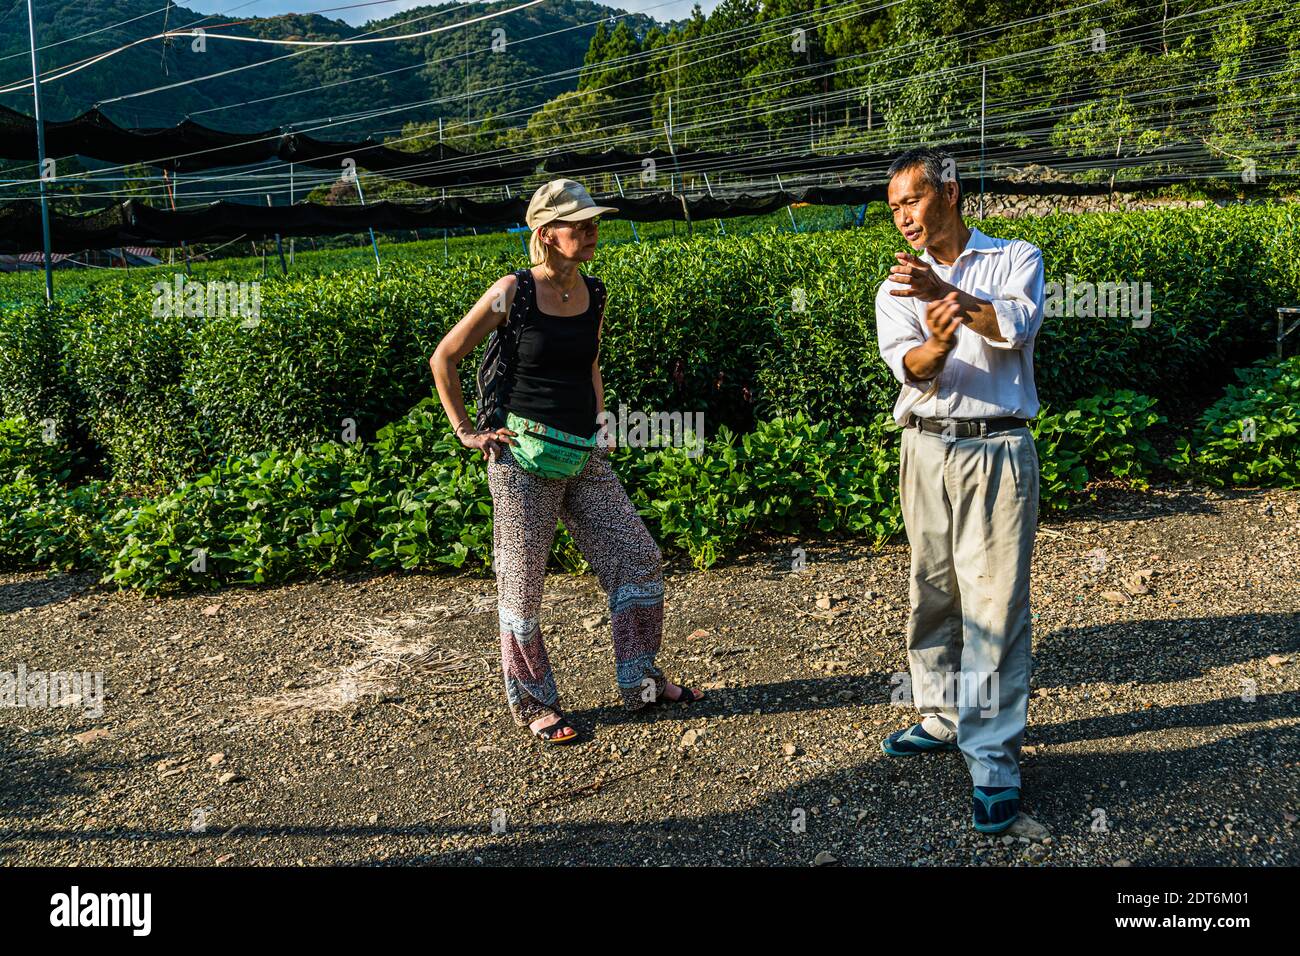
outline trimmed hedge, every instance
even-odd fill
[[[14,309],[0,320],[0,405],[4,414],[69,421],[64,438],[93,461],[106,456],[103,473],[125,481],[173,483],[224,459],[269,447],[302,448],[339,437],[347,418],[365,439],[401,416],[433,388],[426,361],[440,337],[509,265],[498,258],[461,255],[446,268],[441,261],[390,264],[379,279],[365,269],[262,280],[260,322],[249,329],[237,318],[153,317],[153,272],[97,283],[71,305]],[[608,407],[704,412],[708,431],[749,432],[756,422],[800,413],[838,428],[868,422],[891,407],[898,388],[876,352],[873,296],[903,242],[888,223],[837,232],[704,237],[608,248],[592,266],[611,291],[602,359]],[[1028,239],[1043,248],[1049,280],[1146,281],[1153,285],[1154,314],[1149,328],[1134,328],[1129,319],[1048,318],[1036,347],[1036,377],[1043,402],[1062,408],[1103,388],[1140,388],[1169,407],[1203,406],[1203,390],[1265,351],[1275,305],[1300,299],[1300,231],[1289,206],[1233,207],[1146,213],[1067,215],[985,222],[989,234]],[[463,385],[471,396],[476,354],[462,363]]]
[[[277,582],[308,575],[363,568],[486,567],[492,553],[491,500],[482,459],[459,446],[434,399],[425,399],[403,419],[382,429],[374,442],[321,442],[307,450],[269,450],[232,458],[157,498],[118,497],[100,481],[68,489],[58,460],[49,460],[50,473],[32,474],[20,467],[0,489],[0,562],[12,567],[50,566],[98,570],[104,582],[149,591]],[[866,424],[839,429],[797,415],[767,422],[739,437],[724,427],[701,449],[613,450],[612,462],[662,549],[687,556],[699,568],[709,567],[758,535],[851,535],[883,540],[902,530],[898,494],[898,429],[884,412]],[[1043,505],[1060,508],[1078,500],[1090,476],[1122,477],[1139,483],[1153,462],[1132,450],[1147,447],[1142,433],[1156,423],[1151,398],[1108,392],[1063,415],[1047,414],[1039,423]],[[552,555],[560,565],[579,569],[584,563],[565,532],[559,533]],[[0,437],[22,435],[26,424],[10,423]]]
[[[1264,360],[1236,372],[1238,383],[1228,387],[1223,397],[1203,413],[1190,440],[1181,437],[1171,463],[1213,485],[1267,485],[1300,488],[1300,355],[1283,360]]]

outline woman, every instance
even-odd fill
[[[618,685],[625,706],[632,711],[663,701],[695,702],[704,694],[669,683],[654,662],[661,645],[663,613],[661,554],[609,464],[607,441],[596,441],[604,394],[598,356],[605,297],[604,283],[579,271],[580,264],[594,258],[599,214],[618,210],[597,205],[581,184],[560,178],[543,185],[533,195],[527,212],[532,268],[498,279],[440,342],[430,362],[441,402],[463,446],[480,450],[489,461],[502,659],[507,699],[515,721],[548,743],[568,743],[578,738],[562,711],[539,625],[545,567],[559,518],[597,575],[608,597]],[[510,316],[520,282],[524,305],[513,371],[504,385],[510,427],[476,429],[466,413],[456,366]],[[576,454],[571,477],[553,477],[520,447],[520,434],[534,446],[541,435],[563,454]],[[581,448],[595,446],[584,459]]]

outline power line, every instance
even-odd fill
[[[277,40],[182,29],[174,30],[135,40],[63,68],[45,72],[54,74],[41,77],[42,84],[65,78],[146,42],[173,37],[193,37],[301,47],[316,48],[362,44],[395,42],[416,39],[496,18],[543,2],[543,0],[526,0],[517,6],[445,26],[392,37],[361,37],[342,40],[321,41]],[[226,75],[263,64],[252,64],[135,93],[103,100],[101,104],[117,102],[134,97],[159,92]],[[0,93],[19,92],[32,86],[31,82],[0,88]],[[439,11],[418,19],[441,15],[443,11]]]
[[[824,100],[833,98],[838,99],[842,99],[852,94],[856,91],[851,90],[843,90],[833,91],[827,94],[819,94],[817,97]],[[942,70],[936,71],[926,76],[943,76],[944,74],[957,71],[961,69],[974,69],[969,65],[962,67],[946,68]],[[1022,57],[1026,55],[1056,48],[1066,44],[1054,44],[1034,51],[1023,51],[1015,56]],[[1202,15],[1209,12],[1239,5],[1238,3],[1231,3],[1227,4],[1223,4],[1209,11],[1198,11]],[[1071,8],[1071,11],[1059,11],[1054,14],[1044,16],[1037,18],[1026,18],[1027,20],[1038,19],[1045,19],[1049,16],[1060,16],[1080,8]],[[786,108],[787,110],[800,109],[807,105],[807,101],[795,101],[793,105]],[[1013,24],[1005,24],[995,28],[989,28],[979,31],[967,31],[971,33],[985,33],[995,29],[1005,29]],[[440,168],[447,168],[447,164],[424,164],[427,168],[431,168],[436,165]],[[459,162],[465,165],[471,164],[476,161],[471,157]],[[392,111],[388,110],[380,110],[368,115],[381,115]],[[743,96],[748,95],[752,97],[754,91],[748,91],[742,90],[739,95]],[[225,177],[199,177],[203,182],[212,179],[227,178]],[[701,129],[706,128],[708,124],[698,124],[692,129]],[[778,88],[783,85],[788,84],[775,84],[770,88]],[[734,121],[734,115],[728,118],[727,122],[730,123]],[[914,81],[920,78],[914,76],[908,79]],[[259,173],[255,172],[249,175],[255,176],[260,174]],[[1092,6],[1096,4],[1085,4],[1081,6]],[[1001,59],[1012,59],[1016,57],[1005,57]],[[451,168],[455,168],[455,164],[451,164]],[[843,69],[834,72],[844,72]],[[817,102],[815,98],[812,102]],[[608,142],[608,140],[603,140],[603,142]],[[703,39],[712,39],[707,37]],[[416,168],[414,165],[410,168]]]

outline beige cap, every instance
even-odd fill
[[[536,189],[530,201],[526,215],[526,223],[532,230],[555,220],[567,220],[572,221],[588,219],[606,213],[618,213],[618,208],[597,205],[585,187],[572,179],[555,179]]]

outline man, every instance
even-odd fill
[[[1031,642],[1030,563],[1038,516],[1039,462],[1027,421],[1040,410],[1033,377],[1033,345],[1043,317],[1044,275],[1041,251],[1025,241],[994,239],[966,225],[962,215],[963,192],[953,159],[940,150],[918,148],[901,155],[889,169],[888,201],[897,228],[920,256],[901,252],[875,299],[880,353],[902,387],[893,417],[902,426],[899,497],[911,549],[910,606],[907,642],[913,697],[922,721],[883,740],[883,752],[896,758],[960,749],[973,779],[972,823],[980,832],[999,833],[1010,827],[1020,811],[1019,755],[1026,723]]]

